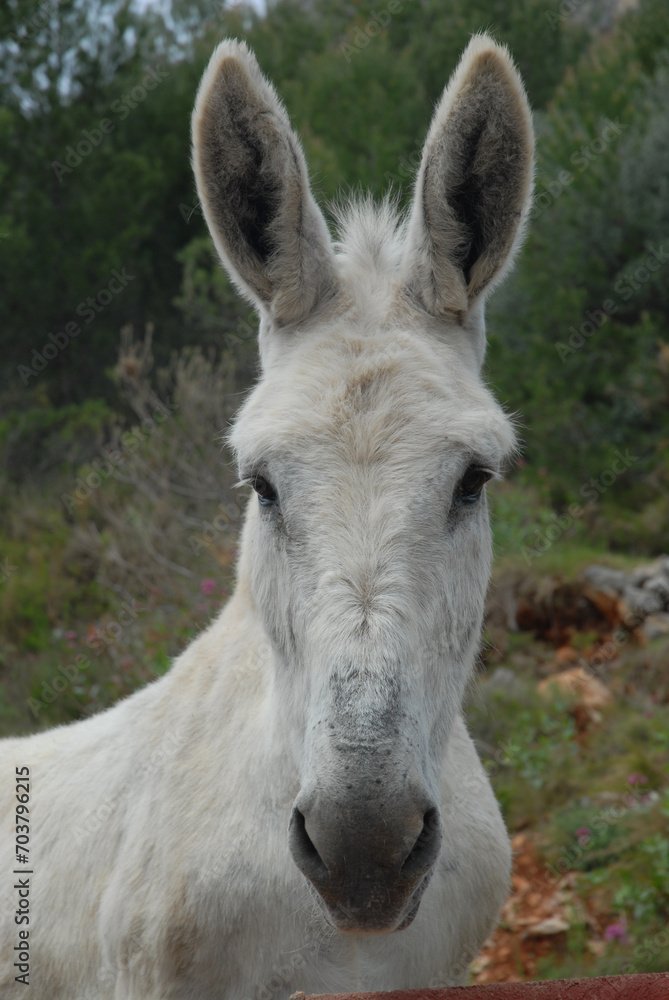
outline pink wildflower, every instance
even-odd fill
[[[201,581],[200,587],[201,593],[207,596],[214,594],[216,590],[216,581],[211,578],[206,578]]]
[[[622,944],[626,944],[628,940],[627,935],[627,929],[624,920],[619,920],[607,926],[604,931],[604,936],[606,940],[617,940]]]

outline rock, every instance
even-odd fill
[[[644,591],[650,591],[658,597],[666,608],[669,603],[669,579],[663,575],[656,575],[647,580],[644,586]]]
[[[663,603],[657,594],[644,588],[636,587],[629,585],[624,588],[621,604],[624,610],[624,617],[626,620],[634,616],[646,616],[662,609]]]
[[[594,590],[618,596],[622,595],[625,588],[629,583],[627,575],[622,570],[615,570],[608,567],[598,565],[594,565],[589,567],[583,572],[583,576]]]
[[[590,709],[600,709],[612,703],[613,698],[607,687],[600,681],[581,667],[576,667],[547,678],[538,684],[537,689],[542,694],[549,693],[551,687],[556,687],[561,691],[574,697],[576,702]]]
[[[570,647],[574,633],[594,632],[603,637],[622,624],[630,631],[638,629],[647,616],[669,611],[669,555],[662,556],[629,572],[597,564],[585,569],[580,580],[565,581],[560,576],[525,574],[518,570],[506,570],[494,579],[486,607],[486,620],[489,630],[499,629],[507,634],[511,631],[529,631],[557,647]],[[565,648],[555,660],[565,663],[571,654]]]
[[[614,626],[618,625],[623,617],[621,611],[621,599],[618,594],[608,590],[599,590],[594,587],[586,584],[584,591],[584,595],[594,606],[600,613],[608,623]]]
[[[659,557],[654,562],[641,566],[635,568],[630,575],[629,579],[631,584],[635,586],[645,586],[648,580],[658,576],[663,577],[669,581],[669,556],[664,555]]]
[[[577,662],[580,658],[580,652],[571,646],[560,646],[555,653],[555,660],[557,663],[564,664]]]
[[[531,926],[526,930],[525,934],[532,937],[553,935],[562,933],[568,930],[570,925],[564,918],[558,916],[554,916],[545,919]]]
[[[641,632],[643,636],[647,641],[651,641],[655,639],[669,634],[669,613],[660,613],[649,616],[645,621],[641,627]]]
[[[602,720],[601,709],[609,705],[613,700],[611,693],[599,680],[580,667],[576,667],[545,679],[538,684],[537,689],[541,694],[550,694],[552,686],[572,698],[570,713],[574,718],[578,733],[582,733],[592,724],[599,725]]]
[[[669,556],[663,556],[651,563],[638,567],[630,573],[597,565],[589,566],[583,573],[586,597],[613,626],[623,622],[631,628],[637,627],[647,616],[669,608]]]

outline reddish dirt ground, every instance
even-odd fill
[[[585,923],[588,934],[587,946],[593,955],[603,955],[606,949],[603,931],[612,918],[610,914],[598,911],[598,897],[593,894],[586,907],[574,892],[575,873],[558,876],[545,867],[531,834],[522,832],[515,835],[512,840],[514,855],[512,893],[502,911],[499,925],[474,962],[472,982],[478,984],[528,981],[540,975],[538,965],[541,959],[551,959],[551,965],[565,955],[567,930],[574,922]]]

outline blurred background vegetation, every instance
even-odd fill
[[[189,118],[200,76],[215,44],[226,35],[246,39],[284,100],[303,142],[320,204],[358,188],[407,200],[431,111],[472,32],[486,29],[508,44],[527,86],[538,134],[536,197],[528,239],[515,271],[489,304],[487,379],[506,408],[517,414],[525,449],[516,469],[491,495],[499,575],[573,580],[593,560],[626,569],[669,550],[669,11],[666,0],[410,0],[272,0],[265,8],[190,0],[137,3],[119,0],[5,0],[0,13],[0,736],[87,716],[164,672],[175,655],[218,609],[233,585],[235,542],[243,506],[219,438],[256,374],[255,318],[235,294],[217,262],[199,209],[189,161]],[[512,949],[510,977],[610,971],[635,963],[637,971],[669,967],[669,941],[659,942],[669,914],[667,641],[633,639],[624,649],[604,730],[587,740],[574,726],[569,701],[546,706],[535,690],[536,680],[558,669],[556,647],[592,657],[606,637],[574,628],[567,639],[513,630],[506,637],[491,628],[481,671],[511,666],[519,683],[491,687],[486,706],[475,698],[470,717],[512,829],[530,831],[546,864],[563,850],[573,859],[569,929],[530,961]],[[605,828],[585,865],[567,847],[602,811],[596,794],[614,795],[626,771],[645,779],[654,795]],[[510,732],[523,754],[495,751]],[[479,968],[501,972],[499,956]]]

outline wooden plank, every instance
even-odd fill
[[[669,972],[663,973],[547,981],[532,983],[513,983],[455,988],[410,990],[393,992],[306,996],[302,993],[296,993],[291,1000],[669,1000]]]

